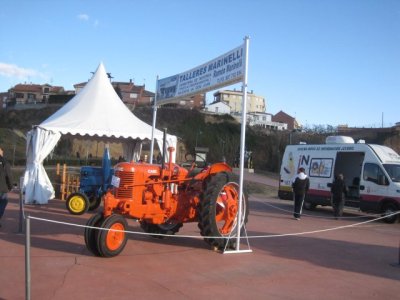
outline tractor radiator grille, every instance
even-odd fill
[[[119,188],[116,189],[116,197],[119,198],[127,198],[132,199],[133,197],[134,172],[116,171],[116,176],[120,178],[120,181]]]

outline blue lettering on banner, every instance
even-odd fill
[[[227,71],[229,72],[233,71],[233,70],[241,67],[242,65],[242,61],[239,61],[239,62],[229,65],[227,65]]]
[[[188,80],[193,79],[196,77],[200,76],[206,73],[207,71],[207,67],[205,66],[191,72],[189,72],[180,76],[180,82]]]
[[[223,75],[225,73],[226,69],[224,68],[220,70],[214,70],[213,77],[217,77]]]
[[[243,54],[243,48],[241,48],[231,53],[224,57],[213,62],[208,65],[208,70],[209,72],[224,66],[233,62],[237,60],[242,58]]]

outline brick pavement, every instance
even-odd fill
[[[394,299],[400,295],[400,269],[397,265],[399,252],[400,224],[387,224],[378,221],[358,226],[325,232],[279,237],[273,235],[308,232],[355,224],[367,220],[372,220],[371,216],[363,216],[348,210],[343,220],[333,220],[330,209],[320,209],[306,214],[300,222],[291,219],[292,203],[260,195],[250,195],[250,212],[247,235],[263,237],[249,239],[251,253],[222,254],[210,250],[201,238],[170,238],[160,240],[141,235],[131,234],[126,247],[119,256],[109,259],[93,257],[85,247],[82,228],[31,220],[31,299],[152,299],[156,298],[171,299],[202,299],[206,298],[255,299]],[[25,292],[24,277],[24,234],[18,234],[18,196],[10,194],[10,201],[0,233],[0,299],[24,299]],[[73,216],[68,214],[61,200],[52,200],[48,205],[36,206],[26,206],[26,212],[32,216],[83,225],[91,215]],[[197,224],[184,224],[179,234],[198,236]],[[269,180],[257,174],[245,174],[245,179],[251,178],[267,182]],[[129,219],[129,230],[141,232],[137,223]],[[241,248],[245,249],[247,245],[242,243]]]

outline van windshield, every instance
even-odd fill
[[[400,165],[398,164],[383,164],[384,167],[393,182],[400,182]]]

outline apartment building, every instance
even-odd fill
[[[47,103],[51,95],[57,95],[65,93],[64,88],[60,86],[52,86],[48,84],[42,84],[44,85],[36,84],[16,84],[13,88],[9,89],[6,101],[6,105],[36,104],[39,103]]]
[[[242,113],[242,100],[243,92],[234,90],[233,91],[229,90],[219,90],[213,94],[214,96],[214,102],[223,102],[229,105],[232,113]],[[262,112],[260,113],[266,112],[266,102],[264,97],[254,94],[252,90],[250,93],[247,93],[247,105],[246,109],[248,113]]]

